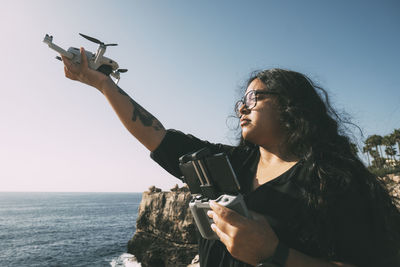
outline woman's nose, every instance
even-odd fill
[[[239,109],[239,113],[242,114],[248,114],[250,111],[245,104],[242,104]]]

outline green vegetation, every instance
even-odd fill
[[[367,155],[368,163],[368,169],[375,174],[380,177],[384,176],[391,173],[400,173],[400,129],[395,129],[393,132],[385,136],[373,135],[369,136],[364,142],[365,145],[362,152]]]

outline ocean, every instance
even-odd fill
[[[116,267],[125,266],[141,266],[134,260],[134,256],[127,253],[127,244],[134,234],[138,209],[142,194],[138,193],[4,193],[0,192],[0,267],[17,266],[108,266]]]

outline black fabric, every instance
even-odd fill
[[[296,184],[296,180],[301,179],[308,164],[302,160],[280,176],[260,186],[252,192],[251,186],[256,170],[258,161],[260,157],[258,147],[237,147],[211,143],[175,130],[168,130],[166,135],[157,149],[151,153],[150,157],[171,174],[180,179],[182,175],[179,169],[179,158],[183,155],[207,147],[215,153],[224,151],[228,156],[237,175],[248,209],[266,216],[279,239],[290,247],[313,257],[329,259],[328,255],[321,251],[315,241],[306,238],[312,230],[309,223],[312,218],[307,218],[308,214],[312,214],[303,199],[301,190]],[[378,240],[374,235],[371,216],[368,209],[356,187],[351,187],[338,198],[331,216],[335,229],[333,233],[329,233],[335,240],[335,260],[351,263],[357,266],[399,266],[393,262],[385,264],[383,262],[390,261],[390,249],[384,247],[384,240]],[[199,243],[200,266],[220,266],[239,267],[250,266],[233,258],[226,249],[223,243],[217,240],[207,240],[200,238]],[[316,238],[325,238],[323,235]]]

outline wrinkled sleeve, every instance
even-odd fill
[[[150,153],[150,157],[155,161],[163,168],[171,174],[177,178],[182,179],[182,175],[179,166],[179,158],[184,155],[188,153],[194,152],[202,148],[208,147],[213,153],[226,152],[230,155],[233,148],[234,147],[220,144],[214,144],[207,141],[202,140],[192,135],[188,134],[184,134],[183,132],[171,129],[169,129],[166,134],[159,146],[152,152]]]

